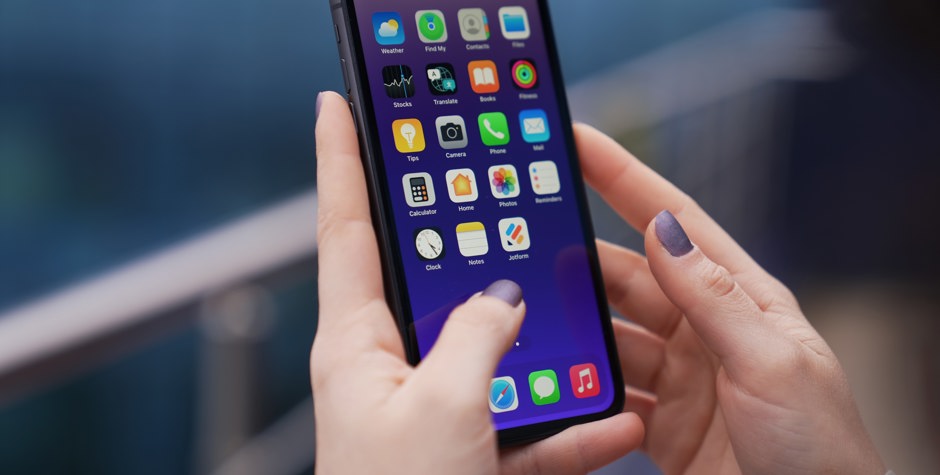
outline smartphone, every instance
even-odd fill
[[[386,296],[401,331],[410,363],[417,364],[431,349],[452,309],[497,279],[510,279],[522,286],[528,313],[517,341],[501,363],[486,395],[501,444],[516,444],[543,438],[574,425],[608,417],[623,410],[624,390],[571,124],[546,0],[476,0],[468,4],[422,0],[330,0],[347,92],[357,124],[375,226],[382,256]]]

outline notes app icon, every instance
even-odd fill
[[[588,363],[579,365],[572,366],[569,371],[569,375],[572,387],[573,395],[577,398],[588,398],[600,395],[600,384],[598,380],[598,374],[595,365]]]
[[[482,256],[488,253],[489,248],[484,225],[479,222],[472,222],[458,225],[456,229],[459,251],[465,257],[475,257]]]

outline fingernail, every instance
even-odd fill
[[[523,296],[522,290],[518,284],[510,280],[499,280],[487,287],[482,294],[484,296],[494,297],[504,301],[515,308],[517,306],[522,302]]]
[[[317,97],[316,104],[316,115],[318,119],[320,112],[324,96],[324,92],[320,92]]]
[[[667,210],[658,214],[655,219],[655,231],[658,238],[666,250],[674,257],[680,257],[685,255],[692,251],[693,245],[690,241],[684,229],[672,213]]]

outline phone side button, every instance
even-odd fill
[[[335,23],[334,25],[334,29],[336,40],[337,44],[341,43],[341,38],[338,26]]]
[[[347,70],[347,64],[345,60],[341,58],[340,61],[344,83],[348,95],[351,91],[349,79],[349,74]]]

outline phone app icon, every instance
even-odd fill
[[[423,10],[416,12],[415,18],[418,28],[419,37],[423,43],[443,43],[448,39],[448,35],[443,13],[439,10]]]
[[[499,165],[490,167],[488,171],[488,175],[491,191],[494,197],[498,199],[505,199],[518,197],[520,193],[518,174],[515,167],[507,164],[508,165]]]
[[[468,42],[474,42],[487,41],[490,37],[490,29],[487,17],[485,11],[480,8],[466,8],[458,11],[458,21],[460,25],[461,33],[463,39]]]
[[[381,45],[399,45],[405,43],[405,38],[401,14],[394,12],[381,12],[373,14],[372,21],[377,42]]]
[[[537,405],[545,405],[557,403],[560,399],[560,391],[556,373],[552,370],[547,370],[537,371],[529,374],[528,381],[533,402]]]
[[[403,119],[394,121],[392,125],[396,149],[402,153],[415,153],[423,151],[426,147],[425,138],[422,125],[418,119]]]
[[[418,229],[415,233],[415,245],[418,256],[421,260],[429,261],[436,260],[443,258],[445,251],[443,238],[439,229],[435,228]]]
[[[426,207],[433,206],[436,201],[436,196],[431,176],[427,173],[414,173],[403,176],[403,187],[407,203],[411,207]]]
[[[426,69],[429,87],[432,94],[440,96],[452,95],[457,93],[457,85],[455,71],[452,65],[447,63],[429,64]]]
[[[382,74],[385,90],[388,97],[398,99],[414,97],[415,90],[413,74],[411,68],[405,65],[396,65],[383,68]]]
[[[525,219],[518,217],[516,218],[509,218],[499,221],[498,226],[502,247],[507,252],[511,252],[524,251],[530,248],[529,230]]]
[[[457,226],[456,230],[459,250],[462,256],[467,257],[479,257],[487,254],[489,250],[485,228],[483,224],[479,222],[473,222],[471,223],[463,223]]]
[[[572,366],[569,371],[569,375],[571,382],[573,395],[577,398],[586,398],[595,397],[600,394],[600,386],[597,369],[593,364],[588,363],[579,365]]]
[[[501,377],[492,379],[488,398],[490,410],[494,413],[500,413],[512,411],[517,409],[519,404],[515,381],[512,377]]]
[[[524,40],[529,38],[531,34],[527,12],[524,7],[517,6],[500,8],[498,12],[502,31],[504,37],[509,40]]]
[[[546,112],[540,109],[520,111],[519,118],[523,139],[528,143],[543,143],[548,141],[551,136]]]
[[[519,59],[511,62],[511,72],[514,85],[519,89],[528,90],[537,88],[538,84],[538,74],[533,60],[529,59]]]
[[[503,113],[497,112],[493,113],[487,113],[481,114],[478,118],[478,124],[480,129],[482,142],[488,146],[500,146],[508,144],[510,140],[509,128],[507,118]]]
[[[538,195],[549,195],[559,193],[561,188],[560,184],[560,180],[556,164],[551,161],[532,162],[529,166],[529,173],[532,189]]]
[[[499,78],[496,66],[493,61],[485,60],[473,61],[468,64],[468,72],[471,82],[471,86],[474,92],[478,94],[490,94],[498,92],[500,88]]]
[[[460,116],[444,116],[437,118],[435,124],[440,146],[444,149],[458,149],[468,147],[468,139],[466,135],[466,127],[464,119]]]
[[[455,203],[463,203],[476,201],[479,197],[478,188],[474,172],[470,169],[454,169],[447,172],[445,178],[448,187],[448,191],[451,201]]]

